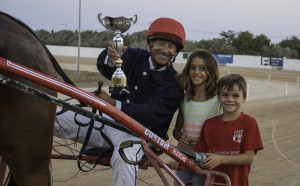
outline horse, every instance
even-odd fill
[[[4,85],[0,85],[0,155],[8,166],[17,185],[51,185],[50,179],[49,168],[52,147],[54,122],[56,111],[56,105],[47,102]],[[35,34],[33,30],[24,23],[5,13],[0,12],[0,57],[4,58],[24,66],[40,72],[55,78],[57,74],[51,61],[53,57],[49,53],[44,45]],[[36,84],[0,69],[0,73],[11,78],[49,94],[53,96],[57,96],[57,92],[48,88]]]

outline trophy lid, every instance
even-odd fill
[[[117,17],[112,17],[106,16],[103,18],[101,18],[101,13],[98,14],[98,19],[101,24],[107,29],[114,32],[120,31],[122,33],[126,32],[131,26],[132,24],[136,23],[137,19],[137,15],[134,15],[134,17],[123,17],[125,16]]]

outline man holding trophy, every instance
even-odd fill
[[[176,71],[172,65],[178,53],[184,48],[185,42],[185,31],[182,24],[173,19],[167,18],[159,18],[152,23],[147,32],[146,38],[150,50],[144,50],[137,48],[128,47],[122,55],[123,44],[117,48],[121,43],[109,42],[108,48],[101,52],[97,60],[97,67],[100,73],[105,77],[114,81],[110,89],[111,97],[102,89],[98,96],[125,113],[165,140],[169,139],[167,133],[174,114],[179,107],[183,96],[183,91],[175,79]],[[130,185],[137,185],[137,178],[138,166],[127,164],[121,157],[119,153],[119,147],[122,142],[129,140],[139,141],[142,139],[108,126],[105,126],[103,130],[114,146],[114,151],[110,162],[112,167],[113,181],[115,186]],[[140,145],[134,145],[133,147],[124,149],[127,158],[132,161],[140,160],[143,154]],[[79,127],[73,122],[61,122],[60,125],[67,131],[76,131],[72,134],[68,133],[67,138],[74,139],[77,135],[76,127]],[[97,147],[105,145],[99,133],[100,132],[94,130],[91,136],[89,145]],[[112,27],[112,20],[110,17],[103,19],[99,15],[99,21],[104,20]],[[86,132],[83,127],[79,133],[79,139],[83,139]],[[58,116],[58,120],[63,121],[68,116]],[[112,78],[121,78],[116,80]]]

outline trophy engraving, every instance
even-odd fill
[[[137,19],[137,15],[133,15],[135,16],[131,18],[120,16],[122,17],[113,17],[105,16],[103,19],[101,13],[98,14],[98,19],[101,24],[108,30],[113,32],[117,35],[113,38],[113,45],[119,56],[119,57],[116,61],[116,65],[117,69],[116,70],[112,76],[112,84],[109,88],[109,92],[112,93],[112,92],[116,93],[120,93],[124,92],[127,93],[130,91],[122,91],[125,87],[125,89],[128,89],[127,85],[127,81],[126,77],[124,73],[121,69],[123,61],[122,61],[121,57],[123,53],[123,38],[121,37],[121,33],[123,33],[127,31],[132,25],[136,23]]]

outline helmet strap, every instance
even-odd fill
[[[155,69],[158,69],[162,67],[168,65],[166,64],[167,65],[162,65],[158,64],[154,58],[152,57],[152,53],[151,55],[151,59],[153,63],[153,64],[155,67]]]
[[[178,54],[179,53],[175,53],[175,54],[172,59],[171,62],[172,63],[174,63],[176,58]]]

